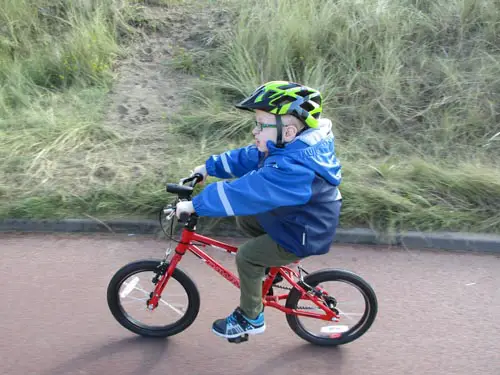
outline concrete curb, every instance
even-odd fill
[[[403,246],[407,248],[420,249],[431,249],[496,253],[500,254],[500,235],[450,232],[422,232],[410,231],[390,236],[378,233],[370,229],[356,228],[350,229],[338,228],[336,236],[335,243],[352,244]],[[87,219],[39,220],[8,219],[0,221],[0,232],[41,232],[100,233],[155,234],[161,233],[161,228],[157,220],[120,220],[98,221]],[[222,221],[215,224],[211,223],[205,224],[200,219],[199,230],[201,234],[228,237],[242,237],[234,222]]]

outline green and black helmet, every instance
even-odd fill
[[[319,120],[322,110],[322,97],[319,91],[314,89],[297,83],[285,81],[270,81],[260,86],[248,97],[236,105],[236,108],[250,110],[262,110],[274,114],[278,117],[284,115],[290,115],[294,116],[303,122],[307,127],[316,128],[319,126]]]

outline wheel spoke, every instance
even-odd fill
[[[146,302],[147,300],[147,298],[140,298],[129,296],[126,297],[130,300],[123,301],[122,304],[128,304],[134,302]]]
[[[169,303],[166,301],[162,299],[159,300],[159,301],[173,310],[180,315],[183,315],[182,311],[184,307],[182,304],[175,304]],[[126,297],[130,300],[127,300],[122,302],[122,304],[129,304],[138,302],[142,302],[142,303],[146,302],[148,298],[140,298],[129,296]],[[144,308],[146,308],[146,305],[144,305]],[[175,307],[179,307],[179,309],[177,308]]]
[[[159,300],[159,301],[174,311],[181,316],[183,315],[183,312],[177,309],[171,304],[162,299]],[[141,287],[136,286],[135,289],[140,291],[146,295],[147,296],[149,296],[151,294]]]
[[[341,301],[337,301],[337,304],[340,305],[347,305],[352,304],[357,302],[354,301],[347,301],[345,302]]]
[[[363,316],[363,314],[361,313],[350,313],[340,312],[339,310],[340,315],[349,316]]]
[[[183,313],[183,312],[177,309],[171,304],[170,304],[162,299],[160,299],[160,303],[161,302],[170,308],[174,311],[181,316],[185,315]]]
[[[348,319],[352,321],[356,321],[350,316],[361,316],[364,314],[349,313],[345,313],[341,310],[337,308],[337,311],[338,309],[340,315],[343,316],[344,316]]]

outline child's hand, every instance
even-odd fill
[[[197,184],[203,184],[205,181],[207,177],[207,173],[205,164],[203,164],[198,166],[193,170],[192,174],[194,174],[198,173],[202,175],[204,179]]]
[[[195,212],[193,205],[194,204],[190,201],[180,201],[182,202],[178,202],[176,206],[176,215],[179,220],[182,213],[186,213],[191,214]]]

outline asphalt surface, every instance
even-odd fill
[[[149,237],[98,235],[30,235],[0,234],[0,302],[0,375],[118,374],[123,375],[142,374],[244,374],[289,375],[311,373],[315,374],[396,375],[407,374],[500,375],[500,257],[494,255],[410,250],[382,247],[337,246],[327,255],[306,260],[304,265],[309,271],[325,267],[345,268],[358,273],[372,285],[378,296],[379,312],[376,320],[369,332],[355,342],[336,348],[315,347],[295,335],[289,328],[282,312],[266,309],[267,330],[264,334],[252,337],[248,343],[235,345],[215,336],[210,330],[213,320],[225,316],[233,310],[238,300],[238,290],[194,256],[186,256],[179,265],[196,281],[201,297],[201,309],[196,321],[188,330],[167,339],[144,339],[120,327],[109,312],[106,301],[106,288],[113,273],[125,263],[139,259],[162,257],[166,243]],[[208,249],[209,254],[234,271],[234,257],[215,249]]]

